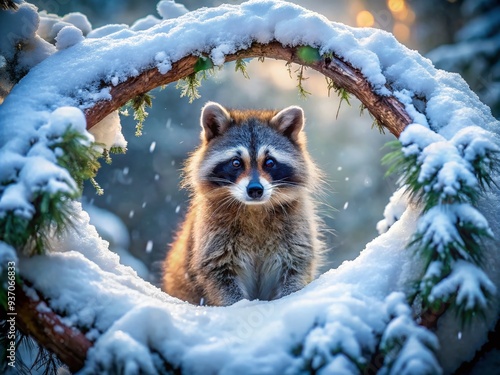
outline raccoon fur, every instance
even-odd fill
[[[163,289],[169,294],[194,304],[229,305],[243,299],[273,300],[301,289],[315,278],[323,249],[313,193],[319,182],[319,173],[306,149],[306,140],[303,128],[305,120],[301,107],[291,106],[280,111],[260,110],[229,110],[214,102],[209,102],[203,108],[201,118],[201,145],[190,157],[185,165],[183,186],[191,191],[191,200],[187,215],[164,262]]]

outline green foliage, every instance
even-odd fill
[[[108,165],[112,164],[112,161],[111,154],[125,154],[127,150],[126,148],[115,146],[114,146],[109,149],[103,148],[103,152],[102,152],[101,156]],[[98,195],[102,195],[103,191],[93,177],[89,177],[92,184],[96,189]]]
[[[385,128],[373,115],[369,110],[368,113],[372,121],[371,129],[377,128],[380,134],[385,134]],[[367,108],[362,102],[359,107],[360,111],[360,116],[364,114],[364,113]]]
[[[373,121],[372,122],[371,129],[372,129],[376,128],[379,132],[381,134],[385,134],[385,128],[383,124],[381,123],[369,112],[370,116],[371,117]]]
[[[185,96],[189,98],[189,103],[192,103],[195,99],[199,99],[201,96],[198,90],[201,86],[202,80],[207,79],[209,75],[213,74],[214,70],[214,65],[211,59],[201,56],[197,60],[194,66],[194,73],[190,74],[185,78],[177,82],[176,88],[181,90],[181,97],[185,97]]]
[[[330,97],[332,89],[338,96],[339,96],[340,100],[338,108],[336,114],[336,119],[338,119],[339,112],[343,101],[345,101],[350,107],[350,93],[345,89],[337,85],[333,79],[325,76],[325,77],[327,84],[328,96]],[[363,112],[364,108],[360,110],[360,114]]]
[[[194,66],[194,72],[197,73],[201,71],[209,70],[214,68],[214,65],[211,59],[207,58],[208,57],[201,56],[196,62]]]
[[[131,107],[134,111],[134,120],[138,121],[136,122],[136,129],[135,136],[141,136],[143,129],[143,124],[149,113],[146,111],[146,107],[152,107],[152,101],[154,98],[151,94],[147,93],[142,94],[138,95],[132,99],[127,102],[125,106]],[[128,112],[125,108],[121,113],[128,116]]]
[[[94,188],[96,190],[96,194],[100,196],[104,194],[104,191],[95,179],[96,178],[90,178],[89,180],[91,184]]]
[[[472,166],[477,179],[480,185],[481,190],[484,190],[486,188],[491,188],[497,186],[493,178],[500,173],[500,158],[498,150],[488,150],[483,157],[477,156],[472,160],[470,162]]]
[[[198,89],[201,85],[201,77],[205,77],[204,71],[201,75],[197,73],[193,73],[188,76],[184,79],[177,82],[176,88],[181,90],[181,97],[187,96],[189,99],[189,103],[192,103],[196,99],[200,98],[201,96],[199,93]]]
[[[10,245],[17,249],[23,250],[28,253],[43,254],[47,246],[49,235],[51,231],[60,232],[67,226],[72,224],[72,213],[69,204],[71,198],[75,199],[80,193],[68,194],[59,192],[54,194],[46,191],[40,191],[34,195],[32,203],[35,208],[35,212],[31,218],[19,216],[13,211],[9,211],[4,217],[0,219],[0,229],[4,234],[3,240]]]
[[[250,79],[246,67],[247,66],[245,61],[242,59],[237,59],[235,63],[235,71],[238,72],[239,70],[246,79]]]
[[[297,54],[300,59],[301,60],[305,63],[307,64],[311,64],[321,60],[321,56],[318,49],[310,46],[302,46],[297,49]]]
[[[9,372],[8,359],[7,345],[10,340],[7,335],[8,329],[6,321],[0,321],[0,348],[3,348],[0,352],[0,372],[7,374],[32,374],[36,373],[41,375],[58,374],[64,365],[55,354],[41,346],[33,339],[29,336],[24,334],[16,329],[15,345],[16,349],[16,372]],[[35,355],[34,358],[24,353],[29,353]],[[27,356],[31,363],[24,361]]]
[[[308,95],[312,94],[306,90],[303,86],[303,82],[309,78],[305,77],[304,72],[306,67],[302,65],[300,65],[295,71],[297,83],[297,88],[299,92],[299,96],[305,99]],[[292,73],[292,67],[291,69],[292,63],[287,61],[286,65],[290,78],[293,78]]]
[[[110,156],[110,152],[105,148],[104,149],[101,156],[102,156],[106,163],[109,165],[112,163],[112,160]]]
[[[49,233],[60,232],[68,225],[72,224],[72,214],[70,206],[70,201],[80,196],[84,179],[92,179],[100,166],[97,160],[101,153],[91,145],[89,145],[85,136],[69,127],[63,136],[56,139],[49,146],[52,150],[56,150],[58,164],[67,170],[77,185],[73,185],[73,181],[59,181],[67,186],[65,190],[53,192],[47,186],[39,186],[37,191],[32,191],[31,202],[33,209],[33,216],[20,215],[14,211],[9,211],[0,218],[0,232],[4,234],[2,240],[18,250],[23,250],[27,253],[43,253],[46,247]]]
[[[442,184],[438,183],[440,168],[426,169],[426,173],[421,173],[425,158],[419,157],[423,150],[416,152],[413,144],[403,146],[398,140],[387,144],[392,150],[382,160],[383,164],[388,165],[387,175],[399,174],[399,184],[405,187],[412,200],[419,203],[423,211],[421,222],[408,246],[424,259],[425,273],[422,279],[415,287],[415,296],[418,296],[423,308],[438,311],[445,305],[450,305],[460,317],[464,325],[475,316],[481,316],[485,306],[477,303],[472,307],[463,301],[457,303],[458,290],[452,291],[438,299],[433,296],[436,286],[452,274],[456,262],[464,261],[480,267],[482,263],[482,252],[484,240],[492,237],[486,222],[474,217],[476,211],[474,207],[485,188],[494,185],[492,177],[498,168],[498,159],[496,150],[486,148],[485,153],[468,163],[462,154],[464,166],[469,165],[466,170],[471,170],[479,183],[473,184],[457,175],[456,189],[446,189]],[[484,299],[488,300],[491,296],[490,292],[481,286]],[[458,150],[465,149],[468,145],[459,145]],[[461,214],[464,208],[468,210],[468,214]],[[406,147],[412,147],[412,152],[408,152]],[[466,215],[474,214],[472,219]],[[441,235],[445,231],[447,236]]]
[[[393,149],[382,158],[382,164],[388,167],[386,174],[386,177],[393,175],[397,175],[399,179],[399,184],[406,187],[406,189],[413,201],[420,203],[423,201],[424,189],[424,185],[419,182],[418,178],[420,171],[417,161],[417,155],[406,156],[403,152],[403,146],[398,140],[387,142],[384,148]]]
[[[311,93],[304,89],[303,85],[303,81],[307,80],[308,78],[304,76],[304,74],[305,66],[301,65],[296,71],[297,75],[297,87],[299,91],[299,96],[305,99],[309,95],[311,95]]]
[[[114,146],[110,148],[109,153],[116,154],[125,154],[127,151],[127,149],[123,147]]]
[[[84,180],[94,177],[101,166],[97,160],[100,155],[100,152],[92,146],[89,147],[85,145],[85,136],[69,128],[64,134],[61,140],[59,140],[50,146],[51,150],[61,149],[62,153],[58,156],[57,161],[59,165],[67,170],[81,188]]]

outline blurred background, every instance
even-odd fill
[[[386,170],[379,162],[387,150],[382,147],[394,137],[390,134],[380,134],[367,113],[360,115],[359,102],[354,98],[339,107],[339,99],[333,94],[328,98],[325,77],[308,70],[304,88],[312,94],[306,99],[299,97],[295,76],[290,78],[284,62],[267,60],[263,62],[253,61],[248,64],[249,80],[234,71],[234,65],[228,64],[205,82],[200,89],[201,98],[190,103],[173,84],[153,91],[154,100],[141,137],[134,137],[135,122],[131,116],[122,118],[123,133],[128,141],[127,155],[114,155],[112,165],[103,164],[96,179],[106,193],[98,197],[93,186],[85,186],[84,205],[103,238],[111,242],[110,248],[120,254],[123,263],[131,265],[146,279],[157,283],[161,262],[188,206],[187,193],[179,189],[180,171],[186,156],[198,145],[200,109],[208,100],[215,101],[229,107],[252,108],[281,108],[291,105],[303,106],[307,119],[306,127],[310,151],[327,178],[325,193],[320,199],[322,217],[326,225],[325,235],[328,245],[327,263],[323,271],[356,257],[368,242],[377,236],[376,223],[383,218],[383,210],[395,187],[395,180],[384,177]],[[497,119],[500,113],[500,61],[499,50],[500,6],[493,0],[366,0],[310,1],[291,1],[322,14],[331,20],[354,26],[379,28],[393,33],[401,43],[431,58],[438,67],[461,73],[471,87],[492,109]],[[157,16],[156,1],[115,0],[103,2],[99,0],[59,1],[31,1],[42,10],[61,15],[77,11],[86,14],[94,28],[115,23],[132,25],[136,20],[150,14]],[[190,10],[205,6],[218,6],[222,1],[178,0]],[[228,1],[236,5],[242,1]]]

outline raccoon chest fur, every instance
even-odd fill
[[[234,273],[235,281],[245,299],[271,300],[283,295],[283,288],[284,282],[291,270],[299,268],[295,261],[302,257],[298,254],[294,254],[304,250],[311,251],[308,249],[291,246],[290,241],[291,237],[287,239],[282,236],[286,233],[286,225],[278,220],[262,220],[262,215],[255,213],[256,218],[250,221],[257,221],[259,225],[254,224],[233,226],[232,230],[221,235],[228,234],[231,239],[223,251],[227,258],[228,264]]]

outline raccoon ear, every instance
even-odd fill
[[[294,142],[298,142],[298,137],[303,127],[305,122],[304,113],[301,107],[295,106],[291,106],[284,109],[279,112],[271,119],[270,124],[273,128]]]
[[[208,142],[215,137],[220,135],[227,129],[230,122],[230,115],[226,109],[219,104],[214,102],[209,102],[203,107],[200,122],[203,129],[202,133],[202,137]]]

